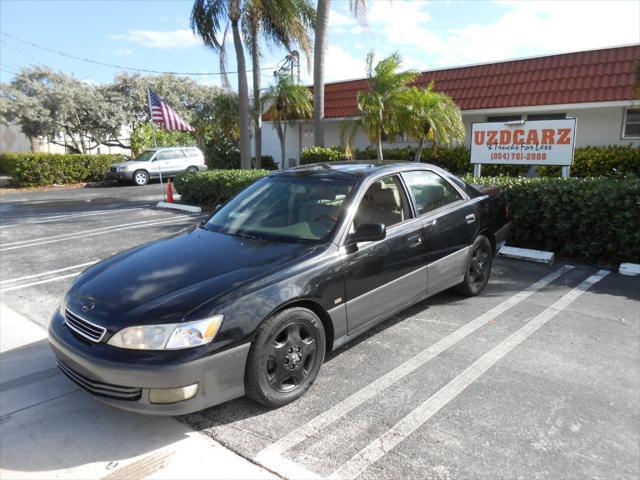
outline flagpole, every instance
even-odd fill
[[[150,90],[148,86],[147,87],[148,99],[150,118],[152,129],[152,136],[155,148],[157,148],[157,143],[155,131],[155,124],[153,120],[153,115],[151,103]],[[157,164],[158,168],[159,178],[160,182],[162,199],[165,200],[162,176],[160,165],[159,163]],[[155,161],[158,162],[158,160]]]

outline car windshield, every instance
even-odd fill
[[[147,151],[144,151],[139,155],[132,160],[134,161],[138,161],[145,162],[151,160],[152,156],[154,155],[155,151],[149,150],[145,150]]]
[[[341,179],[317,177],[301,177],[290,175],[281,175],[263,178],[240,193],[212,216],[204,226],[208,230],[239,236],[278,241],[316,243],[326,240],[334,230],[344,212],[347,201],[355,185],[356,179],[350,178]]]

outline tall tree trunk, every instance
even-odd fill
[[[240,129],[240,165],[242,169],[251,169],[250,140],[250,120],[248,94],[248,87],[246,67],[244,52],[239,27],[239,0],[233,0],[230,17],[232,17],[232,28],[234,44],[236,55],[238,74],[238,81]]]
[[[286,148],[285,139],[286,141],[286,125],[280,121],[275,123],[276,129],[280,144],[281,152],[281,159],[279,167],[280,171],[285,168]]]
[[[382,141],[382,133],[381,129],[378,130],[377,139],[377,158],[380,162],[381,161],[383,160]]]
[[[324,78],[325,58],[327,43],[327,35],[331,0],[318,0],[317,7],[314,49],[314,145],[318,147],[324,147],[325,143],[324,138]]]
[[[258,41],[258,34],[257,27],[254,27],[252,33],[253,39],[251,51],[252,59],[253,79],[254,133],[255,136],[254,141],[255,160],[254,164],[257,169],[261,168],[262,144],[262,112],[260,94],[261,85],[260,64],[260,55]]]
[[[415,162],[420,162],[421,160],[421,155],[423,150],[424,144],[424,137],[420,137],[415,154],[414,159]]]

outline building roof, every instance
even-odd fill
[[[627,46],[546,56],[525,59],[422,72],[415,84],[419,86],[425,86],[434,80],[436,90],[448,94],[464,110],[613,101],[634,99],[635,63],[639,53],[640,45]],[[332,118],[356,115],[356,96],[359,91],[367,89],[367,83],[364,79],[325,84],[325,118]]]

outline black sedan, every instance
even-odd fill
[[[179,234],[129,250],[93,266],[76,279],[50,323],[49,338],[61,370],[74,382],[102,401],[127,410],[156,414],[184,414],[245,395],[274,408],[292,402],[307,391],[317,376],[327,352],[335,350],[393,314],[445,289],[456,287],[464,295],[480,294],[490,277],[493,255],[506,241],[510,227],[505,197],[498,189],[481,190],[434,166],[414,163],[341,162],[334,164],[318,164],[277,172],[259,180],[222,206],[205,222]]]

